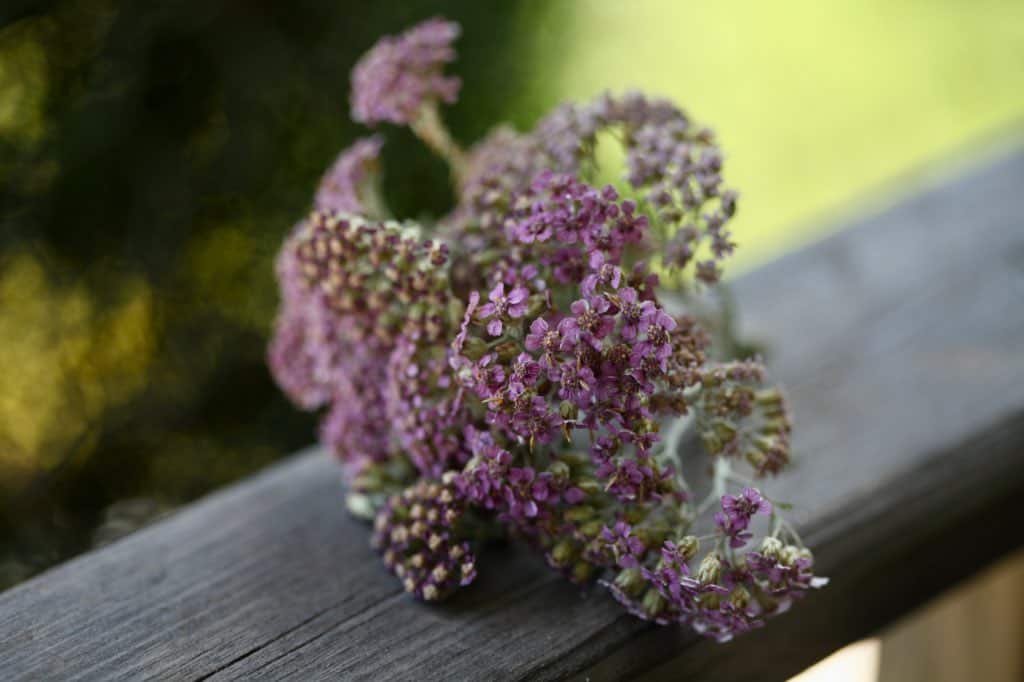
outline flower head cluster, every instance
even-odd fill
[[[729,330],[697,303],[700,290],[718,280],[721,262],[734,248],[724,226],[735,211],[736,194],[722,187],[722,156],[710,133],[669,102],[633,94],[562,106],[526,134],[502,127],[464,153],[444,128],[435,104],[455,99],[459,81],[443,74],[458,27],[433,19],[399,36],[382,40],[358,65],[353,76],[353,118],[371,124],[384,120],[404,124],[452,165],[457,208],[437,225],[384,221],[374,181],[381,138],[364,138],[339,157],[320,185],[312,213],[292,230],[276,263],[283,303],[267,359],[286,395],[304,409],[324,409],[320,437],[346,465],[353,489],[348,506],[359,515],[375,516],[374,544],[408,591],[425,600],[440,599],[473,580],[482,538],[506,535],[540,552],[550,566],[578,584],[599,580],[632,614],[659,623],[684,623],[719,641],[751,629],[824,581],[813,574],[813,559],[777,505],[732,468],[746,466],[749,478],[779,473],[789,461],[789,418],[780,391],[767,385],[764,366],[752,359],[714,361],[722,352],[715,344]],[[592,177],[598,136],[609,131],[624,142],[626,156],[625,187],[597,186]],[[715,472],[706,496],[686,480],[681,452],[684,443],[701,444]],[[666,294],[661,276],[678,290]]]
[[[441,600],[459,587],[470,584],[476,577],[476,560],[469,542],[459,539],[459,525],[464,513],[464,505],[453,488],[448,476],[445,481],[429,481],[422,479],[400,493],[390,497],[375,519],[372,543],[382,554],[386,565],[402,582],[407,591],[427,601]]]
[[[701,439],[709,454],[727,457],[742,457],[761,474],[777,474],[789,461],[789,435],[791,427],[783,396],[777,388],[763,388],[764,370],[762,365],[753,361],[724,363],[703,370],[700,381],[703,387],[699,424]]]
[[[625,146],[627,167],[626,179],[631,188],[640,193],[656,218],[661,245],[656,254],[666,267],[682,270],[690,266],[697,281],[713,285],[721,274],[720,263],[735,249],[726,225],[736,212],[738,193],[723,186],[722,173],[723,157],[711,130],[694,125],[685,113],[666,100],[650,98],[635,92],[619,96],[605,94],[588,103],[565,103],[541,121],[532,135],[518,135],[506,129],[498,129],[471,151],[463,181],[460,204],[451,217],[460,237],[468,231],[476,242],[486,242],[473,228],[488,230],[507,212],[509,191],[526,185],[542,171],[576,174],[589,163],[593,163],[598,136],[605,131],[617,131]]]
[[[339,156],[322,178],[314,199],[314,205],[321,210],[345,213],[373,213],[375,209],[372,205],[375,176],[375,170],[384,139],[375,135],[357,141]]]
[[[453,103],[457,98],[461,84],[460,78],[443,75],[444,66],[456,59],[452,44],[461,31],[459,25],[435,17],[399,35],[382,38],[357,64],[352,75],[352,119],[370,125],[380,122],[411,124],[421,112],[424,106],[437,101]]]
[[[824,586],[828,580],[813,575],[813,558],[808,550],[793,544],[785,544],[776,531],[763,539],[758,550],[748,549],[751,533],[743,532],[755,514],[772,514],[771,506],[755,489],[747,488],[738,496],[722,496],[721,511],[716,514],[715,547],[698,561],[701,540],[691,534],[672,541],[622,522],[603,530],[600,537],[606,556],[613,557],[619,570],[612,580],[605,582],[615,598],[634,615],[660,624],[689,623],[699,632],[723,642],[737,635],[762,626],[766,617],[784,612],[810,589]]]
[[[585,493],[570,481],[569,471],[564,463],[556,462],[547,470],[539,472],[530,465],[515,466],[515,459],[511,453],[497,446],[491,434],[467,427],[466,439],[473,451],[473,457],[456,480],[459,491],[472,504],[483,509],[496,512],[500,520],[513,524],[518,530],[529,532],[556,514],[561,507],[579,504],[585,497]]]
[[[392,346],[399,336],[436,339],[444,332],[449,290],[445,269],[448,258],[447,244],[419,238],[417,227],[397,223],[368,221],[356,215],[316,210],[291,245],[308,286],[315,289],[325,305],[344,319],[357,339]]]

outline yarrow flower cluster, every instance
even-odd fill
[[[460,78],[443,75],[444,65],[455,60],[455,52],[452,43],[459,36],[460,28],[457,24],[437,18],[424,22],[400,35],[382,38],[357,64],[352,72],[352,118],[358,122],[371,125],[380,122],[399,124],[411,124],[421,112],[423,106],[435,100],[451,104],[456,100],[461,84]]]
[[[374,520],[373,544],[408,591],[424,600],[439,600],[473,581],[486,537],[514,537],[543,555],[550,566],[577,584],[599,581],[631,614],[660,624],[683,623],[721,642],[755,627],[825,581],[813,574],[813,558],[782,513],[788,507],[767,498],[754,480],[779,473],[790,461],[790,423],[785,402],[756,359],[721,357],[728,328],[706,312],[705,291],[719,280],[722,262],[735,248],[726,226],[736,212],[737,194],[722,185],[723,157],[711,134],[670,103],[636,94],[602,96],[588,104],[564,104],[525,134],[503,126],[465,152],[444,128],[438,105],[454,103],[460,81],[445,74],[459,26],[436,18],[377,44],[355,67],[351,111],[358,122],[406,125],[452,165],[456,208],[434,224],[389,221],[376,189],[380,135],[355,142],[325,174],[309,216],[293,228],[276,263],[283,301],[267,360],[284,392],[301,408],[324,411],[320,438],[344,464],[351,483],[349,509]],[[627,156],[623,187],[593,185],[598,137],[608,132],[622,141]],[[683,470],[698,466],[682,443],[699,443],[715,474],[709,492],[699,496]]]

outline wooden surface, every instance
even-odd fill
[[[905,618],[888,627],[881,633],[878,682],[903,682],[921,680],[929,682],[959,682],[974,680],[989,682],[1021,682],[1024,678],[1024,549],[1021,549]]]
[[[583,594],[516,549],[497,550],[482,557],[479,583],[440,608],[421,605],[406,597],[367,545],[368,529],[344,512],[335,466],[321,452],[305,452],[113,545],[67,563],[0,595],[0,679],[147,677],[186,679],[313,678],[443,680],[484,679],[615,679],[637,675],[667,679],[779,680],[884,624],[1024,542],[1024,527],[1015,521],[1024,495],[1024,152],[1018,151],[930,188],[817,244],[772,263],[736,283],[746,333],[767,343],[773,372],[786,384],[795,411],[797,464],[788,476],[765,486],[772,496],[799,501],[795,516],[832,584],[762,630],[723,647],[678,629],[651,627],[628,616],[601,591]]]

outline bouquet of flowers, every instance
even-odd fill
[[[761,623],[825,580],[813,575],[811,554],[782,514],[786,506],[764,496],[753,480],[779,473],[790,460],[790,422],[781,392],[765,382],[765,369],[756,359],[728,357],[734,347],[725,324],[702,303],[720,278],[722,262],[735,250],[727,226],[737,210],[737,194],[723,185],[723,156],[712,133],[670,102],[630,93],[559,106],[527,134],[500,126],[467,150],[456,144],[442,122],[441,105],[456,102],[461,82],[445,72],[460,27],[434,18],[396,36],[383,38],[358,62],[352,76],[351,113],[360,123],[405,125],[449,163],[457,201],[451,213],[432,224],[392,219],[377,190],[381,136],[366,137],[344,151],[322,179],[311,213],[287,236],[277,263],[282,302],[268,363],[282,389],[301,409],[324,410],[320,439],[339,457],[349,480],[348,508],[374,521],[372,542],[406,590],[422,600],[440,600],[475,580],[478,552],[488,538],[507,537],[524,542],[575,584],[601,583],[631,614],[660,624],[683,623],[722,642]],[[594,186],[598,138],[621,142],[627,165],[622,187]],[[713,475],[706,495],[698,496],[682,470],[682,450],[702,449]]]

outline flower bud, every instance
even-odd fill
[[[699,550],[700,543],[698,538],[693,535],[687,535],[677,542],[678,555],[681,562],[687,562],[695,556]]]
[[[519,344],[512,341],[503,341],[497,345],[494,349],[500,360],[507,362],[514,360],[521,352]],[[512,325],[505,325],[506,334],[512,327]]]
[[[774,537],[768,536],[762,541],[760,551],[763,556],[774,561],[778,560],[784,548],[783,542]]]
[[[346,495],[346,505],[349,511],[355,516],[362,519],[373,519],[376,513],[372,500],[369,496],[359,493],[352,493]]]
[[[697,576],[698,580],[704,585],[715,583],[719,580],[721,573],[721,562],[716,554],[712,553],[704,557],[699,566]]]
[[[581,489],[586,495],[590,496],[600,494],[603,490],[603,486],[595,480],[591,478],[586,478],[581,480],[577,483],[577,487]]]
[[[531,319],[536,317],[543,313],[548,306],[547,300],[545,296],[538,294],[529,297],[527,311],[525,317]]]
[[[488,344],[483,340],[475,336],[471,336],[466,339],[462,349],[461,354],[472,361],[477,361],[485,355],[488,351]]]
[[[726,420],[715,420],[712,425],[715,434],[718,439],[724,442],[730,441],[735,437],[737,430],[733,424]]]
[[[652,588],[645,592],[641,601],[641,606],[644,612],[652,618],[656,617],[663,612],[666,604],[665,600],[657,590]]]
[[[573,567],[571,578],[575,583],[585,583],[593,576],[594,568],[590,563],[583,561],[578,561]]]
[[[575,523],[579,523],[587,520],[593,517],[594,513],[594,508],[588,505],[580,505],[567,510],[564,514],[565,520]]]
[[[556,460],[551,463],[548,469],[556,483],[563,483],[569,480],[571,473],[569,466],[564,462]]]
[[[749,606],[751,599],[751,594],[746,588],[741,585],[734,589],[729,598],[733,606],[740,610],[744,610]]]
[[[768,408],[783,406],[783,398],[780,391],[777,388],[759,390],[755,395],[755,399],[758,405]]]
[[[645,584],[640,567],[632,567],[621,570],[616,576],[613,583],[628,594],[635,594]]]
[[[787,545],[780,551],[779,562],[785,565],[789,566],[793,565],[800,555],[800,548],[793,545]]]
[[[713,430],[706,430],[700,435],[704,446],[708,453],[712,455],[717,455],[723,450],[723,444],[721,440]]]
[[[573,544],[567,540],[562,540],[555,544],[550,553],[550,560],[557,566],[566,566],[573,557],[574,549]]]
[[[762,452],[755,450],[748,450],[744,455],[745,460],[755,469],[760,470],[767,461],[767,457]]]

